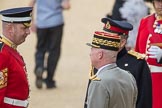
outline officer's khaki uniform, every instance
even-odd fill
[[[97,76],[92,79],[90,85],[89,84],[87,103],[87,108],[135,108],[136,106],[136,102],[138,91],[137,93],[137,88],[136,83],[134,78],[130,73],[119,68],[118,68],[116,64],[115,63],[113,64],[108,65],[102,69],[98,72],[97,71]]]

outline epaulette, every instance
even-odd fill
[[[136,57],[138,59],[145,59],[146,55],[147,54],[142,54],[137,52],[133,50],[129,50],[131,51],[128,51],[128,55],[129,54]]]
[[[94,75],[94,67],[91,67],[89,75],[90,76],[89,79],[95,81],[93,80],[97,81],[100,81],[101,79],[96,76],[98,75]]]

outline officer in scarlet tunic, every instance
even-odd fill
[[[17,50],[17,46],[24,42],[26,37],[30,34],[29,27],[30,27],[31,17],[32,7],[22,7],[18,8],[14,8],[0,11],[0,13],[2,16],[2,34],[0,37],[0,108],[25,108],[29,105],[27,100],[29,96],[29,86],[27,77],[27,73],[26,69],[25,64],[22,57]]]
[[[162,108],[162,71],[162,0],[154,0],[153,3],[153,4],[155,11],[156,12],[146,17],[141,20],[138,33],[135,50],[138,52],[142,53],[147,54],[147,59],[146,59],[148,64],[150,68],[152,79],[153,101],[153,108]]]

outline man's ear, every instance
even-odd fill
[[[102,59],[103,55],[103,50],[99,50],[98,54],[98,58],[101,59]]]
[[[127,43],[126,39],[121,39],[120,46],[120,48],[123,48],[126,44]]]

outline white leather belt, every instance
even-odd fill
[[[4,97],[4,103],[16,106],[24,107],[27,108],[29,103],[28,100],[20,100],[6,97]]]
[[[158,73],[162,73],[162,66],[158,66],[150,65],[149,66],[151,73],[157,72]]]

